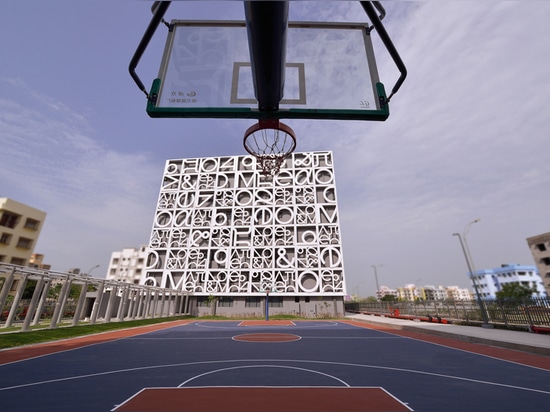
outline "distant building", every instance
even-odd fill
[[[0,262],[24,266],[28,265],[41,230],[46,217],[46,213],[27,205],[20,203],[8,198],[0,198]]]
[[[526,239],[534,259],[536,265],[543,282],[547,295],[550,295],[550,232],[534,236]]]
[[[381,300],[384,296],[389,296],[387,295],[393,296],[396,298],[400,297],[397,289],[392,289],[386,286],[381,286],[379,290],[376,292],[376,296],[377,300]]]
[[[503,285],[509,283],[517,283],[532,288],[536,290],[532,297],[541,297],[546,296],[546,291],[543,285],[542,279],[535,266],[531,265],[507,264],[503,264],[500,268],[477,270],[471,278],[472,282],[476,282],[482,299],[495,299],[498,291],[502,290]]]
[[[422,288],[420,288],[419,295],[421,299],[431,301],[435,301],[444,300],[448,298],[448,294],[446,289],[442,286],[434,287],[436,286],[427,285]]]
[[[403,287],[392,289],[386,286],[381,286],[376,295],[377,299],[380,300],[385,296],[390,295],[395,297],[400,300],[407,301],[424,300],[428,301],[455,300],[472,300],[472,293],[467,289],[456,286],[436,286],[427,285],[423,287],[417,287],[413,284],[408,284]]]
[[[414,301],[421,298],[420,292],[416,287],[414,284],[408,284],[403,287],[401,287],[397,289],[398,293],[398,298],[401,300],[410,301]]]
[[[43,263],[44,257],[44,255],[42,254],[33,253],[30,258],[28,266],[32,266],[32,267],[40,269],[49,270],[51,269],[51,265]]]
[[[470,300],[474,297],[473,296],[471,291],[465,288],[460,288],[457,286],[450,286],[446,288],[447,294],[447,298],[451,300],[459,301],[460,300]]]
[[[125,248],[121,251],[116,251],[112,253],[106,277],[106,279],[120,281],[130,283],[139,284],[144,271],[147,255],[147,250],[146,246],[141,246],[138,248]]]

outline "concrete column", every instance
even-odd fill
[[[112,285],[111,292],[108,303],[105,315],[105,322],[108,323],[111,321],[112,313],[116,298],[117,292],[117,287],[116,285]]]
[[[86,279],[82,285],[79,298],[73,319],[72,326],[76,326],[78,323],[81,317],[82,310],[83,310],[87,292],[88,282]]]
[[[64,307],[70,290],[71,280],[68,276],[64,281],[58,298],[55,307],[50,326],[50,329],[56,328],[57,324],[61,321],[63,314]]]
[[[42,293],[38,306],[38,307],[31,325],[32,326],[39,324],[43,312],[46,304],[47,302],[48,295],[51,285],[51,279],[49,278],[45,280],[45,284]]]
[[[27,281],[27,274],[23,274],[19,282],[14,300],[7,318],[6,322],[4,326],[6,328],[11,327],[15,318],[20,302],[22,298]]]
[[[33,317],[41,294],[44,286],[44,278],[45,277],[41,276],[37,283],[32,296],[22,327],[22,331],[26,331],[30,329],[29,328],[31,321]]]
[[[186,294],[185,297],[184,309],[183,314],[188,314],[190,313],[189,308],[189,294]]]
[[[144,296],[144,292],[142,288],[140,287],[139,287],[136,292],[135,298],[136,300],[134,307],[133,319],[137,318],[136,317],[140,318],[141,316],[142,309]]]
[[[137,294],[136,295],[137,290],[135,289],[130,289],[129,298],[129,304],[128,313],[127,317],[130,319],[134,319],[135,315],[135,310]]]
[[[128,316],[129,297],[130,291],[130,286],[129,284],[124,286],[124,288],[122,296],[122,301],[120,302],[118,314],[118,319],[119,321],[123,321],[126,316]]]
[[[102,281],[99,286],[97,291],[97,295],[93,305],[92,312],[90,319],[90,324],[95,324],[101,307],[101,305],[103,298],[105,286],[105,281]]]
[[[166,300],[166,292],[164,289],[159,293],[163,294],[161,296],[160,308],[159,313],[159,317],[164,317],[164,312]]]
[[[11,272],[5,280],[3,284],[2,288],[0,292],[0,312],[2,312],[6,303],[7,299],[8,296],[13,284],[15,276],[15,268],[12,268]]]

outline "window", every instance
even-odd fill
[[[4,211],[0,219],[0,226],[3,226],[14,229],[17,224],[18,223],[21,216],[17,214],[5,211]]]
[[[308,303],[310,302],[310,297],[308,296],[305,297],[305,302]]]
[[[6,257],[5,255],[0,255],[0,262],[4,262]],[[549,276],[550,278],[550,273]]]
[[[546,257],[540,260],[545,264],[545,265],[550,266],[550,257]]]
[[[15,265],[24,266],[26,262],[25,263],[25,259],[17,258],[13,257],[10,263]]]
[[[219,307],[232,307],[233,305],[233,298],[231,297],[222,296],[224,297],[219,297],[218,304]]]
[[[208,297],[204,296],[201,296],[197,297],[197,307],[208,307],[209,305],[209,301]]]
[[[300,300],[299,296],[296,296],[295,299],[295,303],[299,303],[300,301]]]
[[[38,230],[40,223],[40,222],[36,220],[31,218],[27,218],[25,223],[24,228],[32,230]]]
[[[544,243],[539,243],[541,244],[537,244],[536,247],[537,247],[539,251],[546,251],[546,245],[545,247]]]
[[[6,233],[2,233],[0,236],[0,244],[2,244],[9,245],[9,244],[11,240],[11,234]]]
[[[261,303],[261,297],[257,296],[253,296],[255,297],[246,297],[245,300],[245,307],[260,307]]]
[[[281,297],[274,297],[270,296],[269,299],[269,307],[283,307],[283,298]]]
[[[15,245],[19,248],[26,249],[31,249],[32,247],[33,240],[28,238],[20,237],[18,240],[17,245]]]

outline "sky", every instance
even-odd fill
[[[456,233],[462,233],[471,221],[481,219],[470,227],[466,238],[477,270],[492,268],[508,263],[535,264],[525,238],[550,231],[549,193],[550,85],[550,41],[547,29],[550,1],[383,1],[387,14],[383,22],[409,72],[407,79],[390,104],[390,117],[384,122],[299,120],[287,121],[297,134],[297,151],[333,150],[348,294],[375,295],[374,265],[381,285],[397,288],[406,284],[469,286],[466,263]],[[112,251],[148,244],[165,161],[174,158],[243,155],[242,135],[252,121],[237,119],[151,119],[145,111],[146,99],[128,74],[128,64],[151,18],[150,0],[59,0],[3,1],[0,17],[0,197],[7,197],[47,212],[47,217],[34,252],[45,254],[45,262],[58,272],[77,267],[85,272],[99,264],[91,275],[105,277]],[[367,18],[358,1],[291,1],[290,20],[366,22]],[[171,4],[165,19],[244,20],[242,1],[178,1]],[[157,75],[167,32],[161,25],[136,70],[148,88]],[[373,39],[380,80],[389,91],[400,74],[375,33]]]

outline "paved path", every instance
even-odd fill
[[[416,332],[454,339],[460,341],[488,345],[503,348],[516,350],[550,357],[550,334],[539,334],[527,332],[498,329],[494,329],[472,326],[465,326],[449,324],[421,322],[417,321],[398,319],[381,316],[358,314],[348,314],[346,318],[367,323],[373,325],[385,326],[391,329]]]

